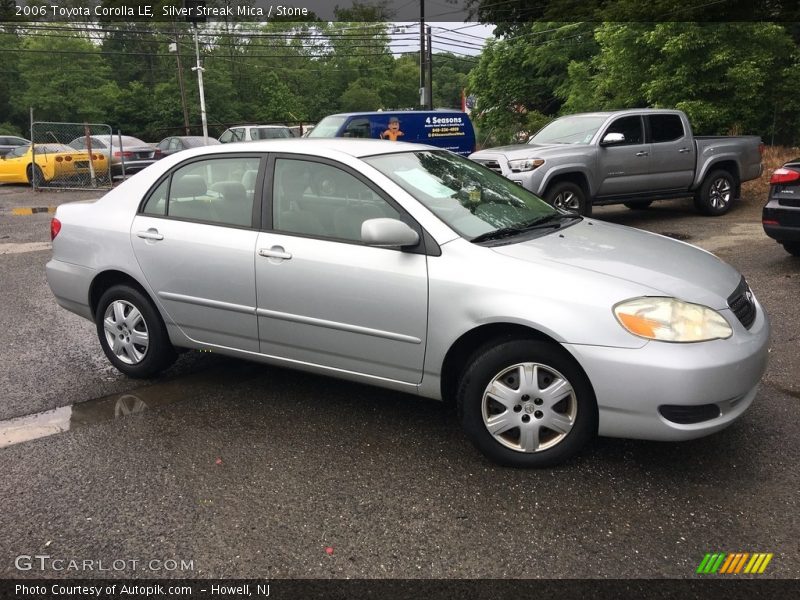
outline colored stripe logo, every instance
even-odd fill
[[[773,553],[754,553],[738,552],[736,553],[706,553],[696,570],[696,574],[763,574],[774,555]]]

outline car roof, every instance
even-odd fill
[[[385,140],[332,138],[288,138],[284,139],[263,140],[246,142],[239,142],[192,149],[186,152],[192,152],[196,155],[205,154],[215,154],[233,152],[274,152],[299,153],[313,155],[329,155],[344,154],[358,158],[375,155],[424,150],[442,150],[428,145],[405,142],[393,142]]]

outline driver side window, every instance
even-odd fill
[[[629,116],[620,118],[614,121],[606,131],[604,137],[612,133],[620,133],[624,135],[624,142],[614,145],[634,145],[643,143],[643,131],[642,120],[640,116]]]

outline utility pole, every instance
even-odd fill
[[[208,145],[208,133],[206,111],[204,95],[203,76],[203,68],[200,61],[198,31],[197,24],[193,22],[196,60],[196,66],[191,69],[196,71],[198,76],[198,81],[200,100],[202,125],[204,141],[204,145]]]
[[[425,47],[425,31],[424,0],[420,0],[420,105],[423,109],[427,106],[426,97],[426,86]]]
[[[432,31],[431,26],[427,26],[427,72],[426,108],[429,110],[433,110],[433,92],[432,88],[433,84],[432,67]]]
[[[170,50],[175,49],[177,65],[177,74],[179,86],[185,131],[186,135],[191,135],[185,87],[184,83],[180,47],[180,39],[176,35],[175,43],[170,45]]]

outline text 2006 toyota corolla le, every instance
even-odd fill
[[[574,454],[594,435],[680,441],[719,431],[741,416],[752,402],[767,362],[768,319],[741,274],[709,253],[671,239],[558,211],[517,185],[465,158],[426,146],[364,140],[286,140],[190,150],[162,160],[94,202],[61,205],[52,222],[53,258],[47,265],[48,282],[60,305],[96,323],[99,340],[111,363],[131,377],[151,377],[172,363],[176,348],[197,348],[344,378],[439,399],[455,399],[464,428],[475,445],[495,462],[519,466],[549,466]]]

